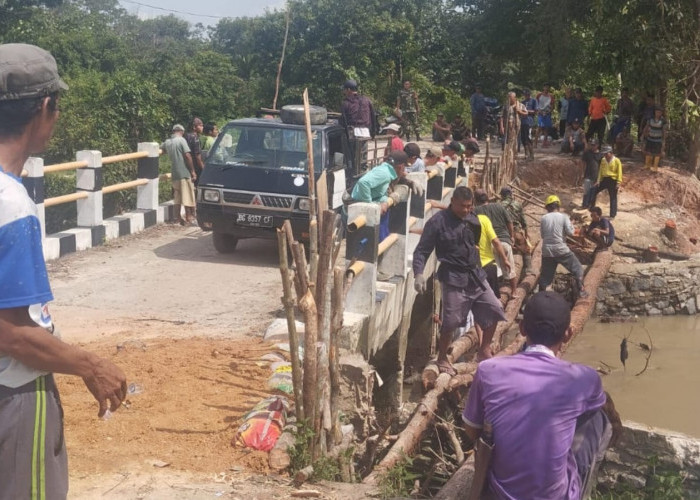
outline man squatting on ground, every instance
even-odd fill
[[[474,377],[463,414],[466,432],[473,441],[477,440],[486,426],[492,427],[493,451],[487,474],[485,493],[479,498],[498,499],[535,499],[578,500],[587,497],[594,485],[597,468],[609,444],[615,442],[622,425],[611,399],[603,391],[600,377],[593,368],[564,361],[557,357],[563,343],[571,339],[570,308],[567,302],[555,292],[539,292],[532,297],[526,305],[519,331],[528,338],[525,352],[487,360],[480,363]]]
[[[542,253],[541,272],[539,280],[539,291],[544,291],[553,282],[557,266],[561,264],[576,278],[580,297],[585,298],[589,295],[584,289],[583,278],[583,269],[578,259],[566,243],[566,237],[574,235],[574,228],[568,216],[559,211],[561,202],[555,194],[547,197],[545,207],[548,213],[542,217],[540,226],[542,245]]]
[[[42,234],[36,208],[20,178],[26,159],[46,148],[59,114],[59,92],[68,88],[59,77],[55,60],[48,52],[35,46],[23,44],[0,44],[0,208],[0,500],[14,500],[32,498],[65,499],[68,491],[67,457],[63,433],[63,414],[52,372],[80,376],[99,404],[98,416],[102,417],[108,410],[115,412],[126,397],[127,386],[125,374],[110,361],[60,341],[46,303],[53,300],[42,250]]]
[[[468,187],[460,186],[455,189],[448,209],[440,211],[427,221],[413,257],[413,266],[416,292],[423,294],[426,290],[426,279],[423,274],[427,259],[434,250],[440,265],[437,272],[437,279],[441,282],[443,293],[440,337],[438,345],[438,367],[440,371],[455,374],[454,369],[447,359],[447,351],[456,330],[465,324],[470,311],[473,311],[475,321],[484,331],[478,355],[482,358],[491,358],[490,344],[498,322],[506,319],[501,304],[487,283],[485,271],[481,267],[478,244],[482,226],[473,211],[473,193]]]

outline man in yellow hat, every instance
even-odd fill
[[[539,291],[544,291],[553,281],[557,267],[560,263],[576,278],[580,297],[585,298],[589,295],[584,289],[583,278],[583,269],[578,259],[566,243],[566,236],[574,235],[574,228],[568,216],[559,211],[561,203],[559,197],[555,195],[549,195],[544,203],[548,213],[542,217],[540,226],[542,243],[542,255],[541,272],[539,282]]]

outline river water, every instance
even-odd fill
[[[611,395],[622,418],[654,426],[682,432],[700,439],[700,316],[645,317],[629,323],[601,323],[589,320],[582,333],[573,341],[563,358],[597,368],[610,364],[611,372],[602,376],[604,387]],[[628,358],[624,370],[620,359],[620,343],[624,337],[628,338]],[[653,345],[647,369],[641,375],[635,375],[643,370],[648,353],[634,343]],[[651,335],[651,343],[645,330]]]

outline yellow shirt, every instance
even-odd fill
[[[621,162],[618,157],[613,157],[609,164],[605,157],[601,159],[598,180],[599,183],[604,177],[609,177],[615,180],[619,183],[623,182],[622,181],[622,166]]]
[[[479,214],[478,217],[481,224],[481,233],[479,243],[479,253],[482,267],[485,266],[495,260],[492,245],[492,241],[497,238],[497,236],[494,230],[491,222],[487,215]]]

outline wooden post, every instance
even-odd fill
[[[313,137],[311,129],[310,116],[310,111],[308,95],[308,88],[303,91],[303,100],[305,115],[305,121],[307,140],[308,185],[309,201],[309,212],[310,260],[310,269],[309,273],[312,284],[316,282],[318,259],[318,235],[317,212],[317,204],[315,186],[315,172],[313,148]]]
[[[317,395],[317,356],[316,347],[318,328],[317,308],[312,294],[310,289],[307,289],[305,295],[298,300],[299,309],[304,316],[305,328],[305,340],[303,382],[303,399],[305,416],[311,426],[315,426],[317,409],[316,405]],[[313,437],[310,444],[311,454],[315,458],[315,445],[316,439]]]
[[[344,297],[344,270],[340,267],[335,267],[333,273],[333,288],[331,300],[331,312],[332,310],[330,337],[329,363],[331,392],[331,434],[329,443],[332,447],[341,443],[342,437],[339,418],[339,403],[340,381],[339,359],[338,346],[340,333],[343,325]]]
[[[325,455],[326,447],[322,444],[327,442],[324,431],[330,432],[332,426],[330,404],[329,360],[331,317],[332,313],[330,296],[331,278],[331,260],[335,230],[338,215],[331,211],[327,211],[324,217],[324,221],[321,232],[321,245],[318,266],[318,270],[316,286],[316,300],[318,315],[320,349],[318,358],[317,373],[318,390],[317,395],[317,409],[314,424],[314,432],[320,441],[316,452]]]
[[[291,288],[292,282],[288,266],[286,234],[284,230],[277,228],[278,244],[278,250],[280,262],[280,269],[283,285],[283,294],[282,301],[286,314],[289,337],[290,354],[292,367],[293,388],[296,408],[296,414],[298,422],[304,420],[304,414],[302,392],[302,369],[299,357],[299,344],[294,311],[294,299]]]

